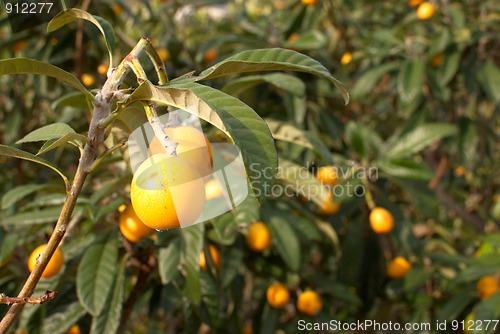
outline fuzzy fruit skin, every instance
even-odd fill
[[[379,207],[375,207],[371,212],[369,218],[370,224],[375,233],[380,234],[387,234],[393,231],[394,225],[394,220],[392,215],[387,209]]]
[[[133,208],[139,218],[146,226],[158,230],[164,230],[193,224],[198,218],[202,212],[205,204],[205,191],[203,179],[200,174],[189,162],[177,157],[168,157],[164,154],[156,154],[143,162],[136,171],[132,180],[130,195]]]
[[[422,0],[409,0],[408,3],[409,6],[414,7],[418,6],[419,5],[424,1]]]
[[[153,233],[155,231],[144,224],[139,218],[130,204],[121,210],[119,217],[119,228],[124,237],[130,242],[135,243],[141,240],[145,237]]]
[[[283,307],[289,302],[290,298],[290,294],[288,288],[284,284],[280,283],[272,283],[268,288],[266,292],[266,296],[267,300],[272,307],[278,309]]]
[[[420,4],[417,10],[417,17],[421,20],[425,20],[429,19],[434,15],[436,10],[433,4],[429,2],[425,2]]]
[[[302,4],[307,5],[313,6],[317,4],[318,1],[316,0],[301,0]]]
[[[210,255],[214,264],[216,268],[216,269],[220,269],[220,262],[221,264],[220,258],[220,254],[218,250],[215,246],[211,245],[208,246],[210,254]],[[199,265],[205,272],[207,269],[207,260],[204,253],[203,249],[200,253]]]
[[[297,308],[300,313],[313,317],[317,315],[321,311],[323,304],[319,295],[315,292],[311,290],[307,290],[302,293],[298,298],[297,303]]]
[[[410,270],[411,270],[412,266],[406,259],[400,256],[394,258],[389,264],[387,268],[387,274],[389,278],[394,279],[401,279],[405,277]]]
[[[248,229],[246,239],[247,244],[249,248],[256,252],[262,252],[266,250],[271,247],[272,241],[272,236],[270,231],[268,227],[262,222],[256,222],[251,225]]]
[[[479,279],[479,280],[477,284],[477,290],[479,294],[479,295],[482,300],[488,298],[494,294],[499,290],[500,286],[499,282],[498,281],[495,277],[491,276],[484,276]]]
[[[47,265],[42,274],[41,277],[45,278],[49,278],[54,276],[60,272],[64,264],[64,256],[61,250],[57,248]],[[48,244],[44,244],[37,247],[31,254],[28,260],[28,268],[31,273],[35,266],[38,257],[44,250]]]

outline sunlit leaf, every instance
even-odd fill
[[[199,76],[195,78],[198,81],[212,79],[223,76],[248,72],[285,70],[286,71],[296,71],[309,73],[331,81],[340,91],[346,104],[349,102],[349,94],[341,82],[332,76],[328,70],[319,62],[303,54],[291,50],[276,48],[271,49],[260,49],[243,51],[220,62],[203,71]]]
[[[56,66],[38,60],[23,58],[12,59],[0,60],[0,75],[9,74],[38,74],[56,78],[79,90],[87,96],[87,98],[93,101],[94,97],[73,74],[63,70]]]

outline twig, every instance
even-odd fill
[[[15,304],[42,304],[57,297],[58,293],[57,291],[46,290],[44,294],[39,297],[35,298],[27,297],[22,298],[18,297],[10,297],[3,295],[5,294],[0,294],[0,304],[5,304],[9,306]]]

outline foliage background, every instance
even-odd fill
[[[309,168],[332,164],[344,171],[377,167],[378,177],[367,180],[357,174],[344,178],[342,185],[368,184],[375,203],[389,209],[396,219],[396,230],[387,237],[375,236],[368,224],[369,209],[364,197],[340,196],[341,210],[332,216],[321,215],[314,201],[303,205],[298,197],[278,196],[266,199],[260,207],[251,199],[235,211],[206,224],[179,231],[167,231],[133,246],[122,239],[117,227],[117,206],[128,202],[128,185],[132,176],[123,150],[112,156],[88,180],[62,248],[66,256],[65,271],[54,279],[41,281],[36,291],[59,290],[58,300],[40,307],[26,307],[17,328],[26,328],[29,333],[63,333],[75,322],[83,331],[104,332],[105,326],[117,327],[123,310],[132,310],[126,332],[155,333],[167,329],[189,333],[211,329],[215,332],[237,333],[250,324],[255,333],[296,332],[298,319],[313,321],[372,319],[382,322],[433,322],[437,319],[462,320],[473,312],[475,319],[499,319],[500,292],[481,302],[476,291],[477,280],[484,275],[499,275],[500,242],[499,156],[499,13],[494,1],[436,1],[437,14],[427,21],[417,20],[416,9],[403,2],[326,0],[309,7],[298,1],[271,1],[224,1],[82,2],[79,6],[110,21],[117,34],[116,60],[126,55],[142,35],[151,38],[155,47],[168,49],[167,69],[171,79],[193,70],[198,73],[213,63],[244,49],[279,47],[293,49],[317,59],[348,87],[353,101],[346,107],[333,85],[306,74],[257,74],[213,80],[210,84],[242,99],[265,118],[273,131],[282,164]],[[1,209],[0,214],[0,291],[14,297],[27,276],[26,261],[30,252],[50,234],[64,198],[64,190],[53,172],[24,161],[0,156]],[[35,129],[57,122],[68,124],[79,133],[86,133],[90,113],[83,97],[53,79],[40,76],[0,76],[0,144],[11,145]],[[98,88],[106,78],[96,70],[107,51],[99,33],[92,25],[80,24],[47,35],[44,27],[11,35],[6,17],[1,17],[0,58],[25,57],[46,61],[81,76],[87,72],[97,79],[89,88]],[[262,254],[252,253],[243,241],[249,223],[259,220],[268,224],[273,235],[273,248]],[[178,271],[184,261],[194,261],[209,242],[218,246],[223,257],[221,271]],[[318,290],[325,306],[315,320],[298,314],[293,303],[303,289]],[[282,310],[274,310],[265,302],[265,288],[275,280],[285,282],[292,292],[292,301]],[[130,109],[117,121],[106,145],[118,142],[145,119],[142,113]],[[71,175],[78,160],[78,150],[68,145],[42,156]],[[387,262],[398,254],[411,260],[414,269],[402,280],[390,281],[384,273]],[[83,290],[84,283],[97,275],[105,287]],[[205,130],[212,142],[228,140],[207,124]],[[16,146],[36,154],[40,143],[23,143]],[[141,283],[140,296],[132,306],[125,302]],[[342,66],[338,60],[347,51],[353,54],[352,61]],[[442,53],[442,61],[437,67],[431,59]],[[290,182],[285,176],[278,184]]]

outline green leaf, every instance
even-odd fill
[[[300,266],[301,256],[301,250],[298,238],[295,232],[290,226],[288,221],[278,214],[273,213],[266,217],[265,218],[272,235],[272,242],[283,260],[292,271],[297,272]]]
[[[47,63],[32,59],[22,58],[12,59],[0,60],[0,75],[9,74],[38,74],[56,78],[66,83],[82,92],[89,99],[93,102],[94,97],[74,75],[55,66]]]
[[[107,298],[110,292],[110,288],[115,280],[116,268],[116,264],[118,256],[118,245],[116,237],[111,234],[92,245],[86,250],[78,267],[76,282],[77,294],[80,302],[88,312],[95,316],[101,313],[106,303]]]
[[[394,141],[394,143],[388,147],[386,157],[392,159],[409,156],[420,151],[443,138],[455,134],[457,130],[454,125],[441,123],[427,123],[418,126],[413,130],[405,134],[401,137]]]
[[[286,141],[298,145],[305,147],[318,153],[322,157],[326,160],[331,160],[331,154],[328,148],[324,144],[321,140],[319,140],[314,132],[302,130],[292,125],[287,122],[280,121],[272,119],[265,119],[265,120],[271,131],[274,139],[279,140]]]
[[[218,128],[232,138],[236,146],[240,149],[252,187],[257,196],[264,193],[265,189],[272,185],[277,164],[277,155],[272,136],[268,127],[254,110],[239,100],[215,89],[195,83],[171,84],[167,86],[157,87],[146,81],[130,95],[127,105],[136,101],[147,100],[167,104],[187,111],[205,120]]]
[[[438,84],[442,87],[446,87],[453,78],[457,72],[459,68],[461,58],[461,54],[455,50],[452,54],[448,53],[444,54],[443,59],[443,64],[439,67],[437,77]]]
[[[54,123],[37,129],[31,132],[21,139],[15,142],[18,144],[29,142],[45,141],[50,140],[55,138],[59,138],[69,133],[76,133],[70,126],[65,123]]]
[[[418,98],[422,92],[423,78],[425,67],[425,62],[420,59],[414,59],[403,63],[398,75],[397,87],[400,98],[402,102],[406,104],[410,103]]]
[[[159,249],[158,262],[158,268],[162,284],[167,284],[175,278],[178,274],[178,267],[180,263],[180,240],[176,239],[168,247]]]
[[[57,108],[68,107],[80,109],[85,110],[89,109],[90,110],[92,109],[92,105],[88,103],[85,95],[78,91],[76,92],[70,92],[60,97],[51,104],[51,109],[56,110]]]
[[[292,50],[274,48],[272,49],[266,49],[246,50],[228,58],[214,65],[202,72],[199,76],[194,78],[196,81],[212,79],[223,76],[249,72],[278,70],[306,72],[331,81],[340,91],[346,104],[349,102],[349,94],[341,82],[332,76],[328,70],[319,62],[307,56]]]
[[[455,319],[460,315],[470,302],[471,299],[470,292],[466,290],[459,293],[449,299],[446,303],[443,308],[438,311],[436,318],[440,320],[444,320]]]
[[[67,143],[69,143],[77,147],[83,148],[84,144],[82,143],[87,142],[87,137],[83,135],[75,133],[68,133],[57,139],[53,139],[48,141],[42,146],[37,154],[38,155],[45,153],[51,150],[61,146]]]
[[[378,134],[371,129],[358,123],[353,121],[349,121],[346,126],[345,132],[350,144],[356,153],[362,158],[367,158],[369,153],[370,149],[374,150],[377,152],[382,145],[382,141]]]
[[[182,293],[187,297],[190,302],[195,305],[199,305],[201,301],[201,287],[199,278],[200,274],[199,259],[203,244],[204,224],[197,224],[182,229],[181,232],[182,247],[181,260],[185,274],[185,285]]]
[[[36,210],[26,212],[22,212],[8,217],[3,219],[2,222],[3,225],[12,225],[21,226],[38,224],[42,224],[53,223],[57,221],[59,216],[61,212],[61,207],[57,206],[58,207],[52,207]],[[84,208],[77,206],[73,212],[73,216],[79,214]]]
[[[299,38],[293,41],[289,41],[285,42],[283,46],[290,49],[309,51],[310,50],[315,50],[325,48],[328,42],[328,41],[324,34],[317,30],[311,30],[299,35]]]
[[[67,332],[71,326],[75,324],[86,314],[86,310],[81,306],[79,302],[75,302],[68,305],[65,305],[63,310],[59,312],[55,313],[51,315],[45,320],[43,328],[42,333],[58,334],[62,334]]]
[[[3,229],[0,229],[0,263],[4,261],[6,259],[10,257],[16,246],[17,242],[19,239],[19,235],[16,233],[10,232],[6,232],[5,233]]]
[[[500,102],[500,68],[492,61],[487,61],[477,73],[477,78],[482,87],[489,99],[497,103]]]
[[[222,266],[220,272],[221,281],[222,286],[226,288],[229,287],[237,275],[241,267],[243,262],[244,252],[244,248],[242,244],[240,246],[242,247],[238,247],[237,243],[234,247],[224,247],[221,255],[222,261]]]
[[[376,166],[380,168],[384,172],[389,175],[395,177],[413,180],[420,180],[427,181],[431,180],[434,176],[432,170],[425,165],[409,159],[394,159],[390,160],[375,162]]]
[[[124,299],[125,277],[125,272],[128,256],[125,254],[117,270],[117,274],[113,284],[107,288],[109,289],[113,288],[110,298],[107,300],[106,305],[101,313],[93,318],[91,330],[91,334],[99,334],[116,333],[121,321],[123,301]]]
[[[6,209],[18,201],[29,195],[30,195],[41,190],[50,189],[54,189],[54,186],[49,184],[26,184],[19,186],[15,187],[9,190],[3,195],[1,203],[0,209]]]
[[[67,177],[63,173],[63,172],[49,162],[28,152],[20,150],[19,149],[0,144],[0,156],[6,156],[30,161],[35,162],[44,166],[48,167],[53,170],[60,175],[63,180],[67,189],[70,185]]]
[[[362,74],[356,81],[356,83],[351,92],[353,99],[364,98],[368,93],[372,91],[376,83],[380,80],[383,75],[401,67],[401,62],[397,61],[381,65],[371,69]]]
[[[483,276],[494,275],[499,272],[498,271],[498,266],[473,266],[466,269],[458,274],[455,280],[458,282],[468,282],[477,280]]]
[[[48,33],[55,31],[69,23],[77,19],[83,19],[88,21],[94,24],[100,31],[104,37],[109,56],[111,67],[113,64],[113,57],[115,41],[115,34],[112,25],[101,17],[93,15],[89,13],[79,9],[75,8],[71,8],[62,12],[57,15],[48,23],[47,30]]]
[[[222,90],[228,94],[235,96],[239,95],[243,92],[260,84],[267,83],[272,85],[284,91],[297,96],[305,96],[305,85],[303,81],[292,75],[281,73],[271,73],[273,74],[255,75],[247,76],[233,80],[226,84]]]

